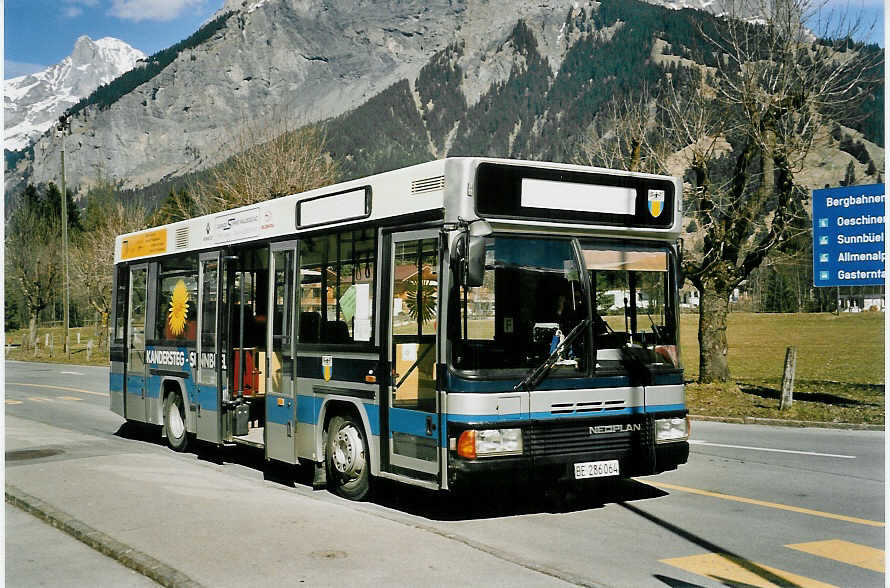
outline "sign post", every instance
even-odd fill
[[[854,186],[814,190],[812,197],[814,287],[827,287],[883,285],[885,281],[885,188],[883,183],[863,186]]]

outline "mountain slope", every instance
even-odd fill
[[[418,72],[436,52],[458,41],[465,46],[464,78],[460,88],[471,104],[494,84],[509,78],[512,64],[495,58],[483,63],[478,56],[491,55],[522,17],[541,37],[540,45],[552,68],[557,67],[565,44],[558,31],[575,0],[544,0],[518,3],[508,0],[390,0],[384,1],[350,0],[334,3],[317,0],[270,0],[226,6],[239,8],[211,38],[181,53],[157,75],[106,107],[90,106],[79,112],[72,122],[73,138],[66,141],[66,154],[75,182],[86,182],[97,165],[130,186],[141,186],[208,166],[224,158],[241,125],[262,125],[283,116],[306,123],[339,116],[358,107],[400,80],[415,81]],[[19,164],[19,173],[34,182],[49,179],[60,145],[52,137],[41,138],[44,148],[35,150],[36,162]]]
[[[330,148],[348,178],[448,155],[489,155],[570,161],[580,138],[608,100],[636,94],[644,83],[653,89],[670,75],[679,80],[691,68],[712,66],[714,57],[697,32],[697,26],[714,27],[717,21],[707,13],[689,9],[674,10],[634,0],[428,0],[241,0],[229,0],[207,33],[169,53],[153,74],[104,100],[81,105],[72,123],[73,136],[65,141],[69,175],[76,183],[88,183],[97,166],[129,187],[146,186],[206,168],[228,157],[243,126],[268,129],[286,119],[287,125],[325,121]],[[58,159],[59,140],[44,136],[39,149],[19,163],[13,179],[37,182],[52,178]],[[882,145],[883,94],[878,91],[866,112],[871,123],[858,125],[865,138]]]
[[[109,82],[134,67],[138,60],[146,58],[144,54],[120,40],[108,37],[94,41],[85,35],[77,39],[72,54],[57,64],[34,74],[9,79],[4,81],[4,148],[11,151],[22,149],[51,126],[65,111],[101,85]]]

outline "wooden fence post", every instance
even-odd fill
[[[779,410],[785,410],[791,407],[793,403],[793,393],[797,354],[796,348],[792,346],[787,348],[782,381],[782,389]]]
[[[86,349],[86,353],[87,361],[90,361],[93,348],[93,340],[89,339],[87,343]]]

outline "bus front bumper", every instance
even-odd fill
[[[550,455],[527,454],[516,456],[490,457],[467,459],[449,451],[448,475],[450,488],[456,490],[464,489],[479,484],[510,482],[510,483],[555,484],[587,481],[575,479],[575,464],[618,460],[618,477],[651,475],[674,469],[688,461],[689,443],[685,441],[656,444],[653,451],[640,446],[621,452],[604,451]]]

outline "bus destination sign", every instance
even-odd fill
[[[885,184],[822,189],[813,191],[813,252],[814,286],[821,287],[883,285],[885,281]]]

